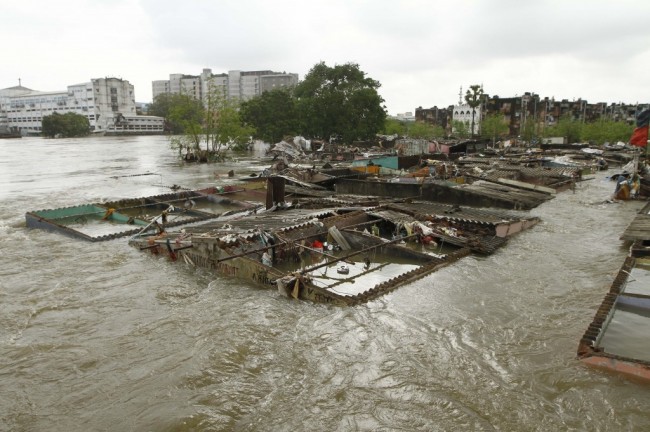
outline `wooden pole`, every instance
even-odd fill
[[[369,251],[384,246],[396,243],[400,241],[415,237],[416,237],[420,234],[413,234],[408,236],[396,239],[366,248],[360,250],[335,259],[329,262],[322,264],[317,265],[303,270],[301,270],[300,274],[303,274],[314,271],[320,268],[325,267],[337,262],[345,260],[349,258]]]
[[[215,259],[215,263],[218,263],[232,259],[241,257],[258,252],[264,251],[270,248],[274,248],[283,245],[287,244],[292,243],[314,237],[327,234],[324,232],[301,237],[293,240],[287,241],[282,240],[275,244],[256,249],[251,250],[244,252],[240,254],[230,256],[216,260]],[[304,245],[299,247],[305,247]]]

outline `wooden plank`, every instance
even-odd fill
[[[644,214],[638,214],[632,222],[628,226],[620,238],[624,240],[650,240],[650,215]]]

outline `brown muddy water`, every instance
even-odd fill
[[[25,227],[24,212],[166,193],[173,183],[194,189],[222,183],[228,169],[244,176],[259,169],[262,152],[222,165],[180,165],[164,137],[101,138],[68,140],[23,139],[0,141],[0,237],[2,241],[0,273],[0,430],[5,431],[545,431],[650,430],[650,387],[585,367],[575,359],[577,345],[625,257],[629,246],[618,239],[642,203],[603,204],[614,189],[603,173],[531,211],[543,222],[512,239],[507,246],[489,257],[469,257],[366,305],[344,308],[291,301],[272,291],[163,260],[130,248],[125,239],[93,244]]]

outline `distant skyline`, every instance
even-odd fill
[[[134,85],[137,102],[151,102],[151,81],[168,79],[170,73],[199,74],[206,67],[218,74],[230,70],[268,70],[298,73],[302,80],[312,67],[322,60],[329,66],[351,62],[383,85],[379,90],[389,114],[412,112],[417,108],[444,107],[458,103],[460,86],[464,92],[471,84],[482,84],[486,93],[506,98],[529,92],[558,99],[584,99],[592,103],[647,103],[650,99],[647,73],[650,69],[650,2],[643,0],[540,0],[533,2],[510,0],[459,0],[455,2],[416,0],[322,0],[306,1],[280,0],[269,2],[256,0],[218,1],[187,0],[181,3],[167,0],[24,0],[0,4],[0,37],[3,42],[3,65],[0,69],[0,89],[21,85],[39,91],[65,90],[67,86],[109,76],[124,78]]]

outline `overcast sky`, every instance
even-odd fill
[[[135,86],[136,102],[151,102],[151,81],[167,79],[171,73],[198,75],[206,67],[219,74],[231,70],[268,70],[298,73],[301,79],[321,60],[329,66],[354,62],[370,77],[382,83],[379,91],[390,114],[414,112],[416,107],[445,107],[458,102],[460,87],[465,91],[471,84],[482,84],[486,93],[507,98],[529,92],[558,99],[586,99],[590,102],[650,103],[650,0],[402,0],[173,0],[1,0],[0,5],[0,39],[2,43],[0,62],[0,88],[13,87],[21,78],[23,86],[40,91],[66,90],[67,86],[110,75],[125,79]]]

